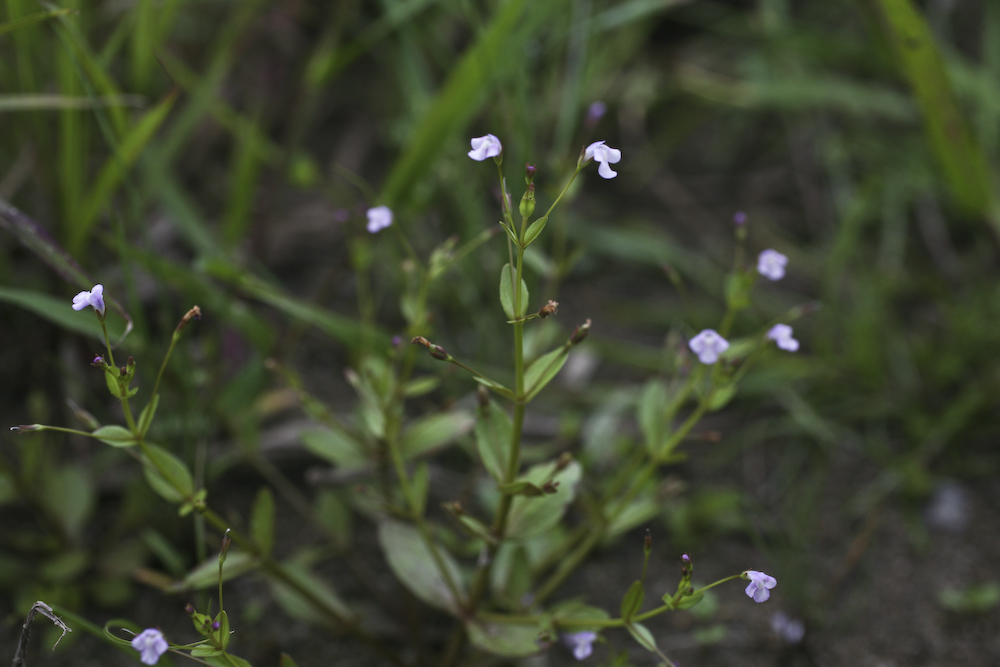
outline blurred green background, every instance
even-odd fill
[[[986,664],[1000,659],[996,644],[997,472],[1000,296],[996,183],[1000,156],[1000,3],[933,0],[790,1],[564,0],[203,1],[163,0],[46,3],[6,0],[0,9],[0,200],[0,241],[0,412],[10,425],[37,422],[75,426],[81,410],[105,424],[119,421],[119,410],[88,363],[101,344],[92,321],[68,310],[73,293],[101,281],[135,324],[123,346],[150,383],[177,320],[196,302],[206,315],[173,354],[153,435],[192,462],[210,488],[224,480],[228,511],[244,515],[261,479],[299,478],[318,463],[281,430],[301,418],[295,396],[264,367],[269,357],[300,373],[306,388],[339,410],[353,401],[342,370],[405,329],[398,302],[411,273],[392,230],[373,237],[364,232],[364,209],[385,203],[421,258],[453,235],[465,243],[496,224],[500,198],[494,170],[467,159],[468,138],[491,132],[504,141],[504,168],[517,198],[521,163],[538,163],[539,203],[548,205],[584,145],[601,138],[624,153],[613,182],[585,171],[530,260],[532,297],[561,301],[558,323],[539,330],[535,345],[564,336],[587,317],[595,321],[589,351],[597,370],[550,393],[537,408],[532,435],[594,454],[633,425],[630,406],[642,381],[665,368],[664,340],[717,325],[733,249],[733,213],[749,214],[751,255],[772,247],[790,256],[788,278],[760,287],[735,329],[747,335],[789,308],[816,300],[821,307],[795,323],[799,354],[771,353],[745,380],[734,402],[711,420],[661,494],[662,563],[687,550],[713,575],[755,566],[779,577],[774,605],[808,624],[804,642],[787,642],[769,628],[771,609],[728,606],[670,630],[681,662],[761,664]],[[180,616],[184,600],[163,601],[136,572],[183,573],[204,549],[186,522],[148,491],[123,452],[45,433],[0,442],[0,609],[9,638],[33,600],[44,599],[98,619],[124,615],[155,626],[150,607]],[[496,278],[507,257],[499,235],[464,259],[431,293],[433,339],[484,370],[506,367],[509,342],[496,301]],[[280,613],[249,591],[242,633]],[[472,390],[465,378],[447,376],[432,403],[460,400]],[[253,645],[260,665],[291,645],[289,631]]]

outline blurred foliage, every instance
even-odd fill
[[[59,7],[6,0],[0,14],[0,195],[41,226],[23,225],[5,206],[0,212],[0,288],[5,415],[9,422],[115,421],[116,408],[86,365],[96,331],[63,311],[88,274],[116,293],[135,326],[126,343],[148,383],[179,316],[197,302],[207,318],[172,358],[152,440],[172,442],[200,479],[218,477],[238,463],[251,465],[293,504],[304,501],[283,483],[263,446],[303,397],[273,381],[263,362],[270,357],[302,372],[304,385],[336,406],[351,393],[339,369],[365,363],[405,326],[404,287],[415,280],[406,259],[363,231],[366,206],[387,203],[423,258],[454,234],[467,243],[497,220],[499,197],[488,170],[469,171],[467,138],[490,131],[505,138],[505,164],[538,163],[540,204],[561,190],[550,177],[574,162],[577,149],[600,137],[622,148],[621,176],[599,195],[572,188],[542,251],[531,255],[530,293],[563,300],[562,323],[536,329],[535,350],[563,337],[586,316],[596,320],[588,351],[602,366],[595,379],[570,386],[570,399],[540,404],[562,422],[540,447],[583,442],[584,457],[611,464],[634,447],[639,380],[667,371],[670,345],[717,320],[736,209],[749,213],[752,251],[773,247],[791,257],[789,278],[769,288],[736,325],[749,330],[818,294],[823,307],[796,330],[804,349],[795,357],[774,353],[740,387],[740,426],[728,425],[709,457],[716,470],[769,457],[741,488],[653,489],[624,531],[660,513],[677,541],[713,531],[743,531],[804,580],[819,529],[813,519],[845,450],[876,471],[845,492],[849,525],[893,498],[923,500],[938,475],[984,477],[999,471],[996,455],[986,454],[1000,385],[997,268],[1000,213],[994,193],[1000,159],[1000,4],[871,0],[814,2],[634,0],[300,2],[66,1]],[[20,607],[40,598],[65,605],[122,605],[134,593],[133,573],[151,565],[178,578],[205,557],[203,535],[193,537],[129,470],[129,457],[45,433],[30,441],[7,438],[0,453],[0,585]],[[505,332],[495,326],[496,254],[472,252],[430,294],[435,340],[489,373],[506,362]],[[350,519],[337,492],[322,491],[315,501],[341,549],[351,540]],[[435,407],[463,397],[468,383],[449,376],[416,403]],[[337,463],[338,443],[305,439],[307,449]],[[974,592],[949,596],[948,608],[984,608]],[[816,605],[822,593],[803,584],[801,605]],[[609,105],[601,119],[586,115],[596,99]],[[173,548],[191,539],[196,558]]]

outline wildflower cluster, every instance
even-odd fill
[[[593,549],[655,517],[661,504],[650,485],[705,413],[726,404],[752,360],[771,342],[786,352],[800,349],[789,324],[776,323],[749,340],[727,340],[737,311],[746,308],[757,274],[772,282],[784,277],[789,258],[774,250],[764,250],[757,258],[756,275],[738,258],[727,289],[727,312],[720,325],[691,336],[687,346],[701,364],[691,364],[682,344],[671,346],[678,359],[675,377],[649,379],[633,405],[642,441],[628,444],[630,460],[618,470],[559,451],[544,460],[541,447],[525,457],[522,443],[527,406],[548,386],[591,332],[591,319],[558,333],[559,303],[552,298],[532,299],[526,279],[525,251],[541,238],[551,216],[581,172],[593,161],[602,180],[618,177],[623,152],[598,140],[584,147],[559,189],[545,190],[537,164],[524,166],[525,188],[516,208],[503,172],[504,146],[495,134],[472,138],[467,156],[478,163],[492,158],[498,168],[506,262],[499,273],[499,304],[511,333],[513,368],[507,377],[492,378],[461,359],[461,346],[435,343],[428,299],[432,287],[460,258],[495,236],[487,232],[463,245],[450,238],[422,261],[398,225],[390,236],[406,245],[408,268],[400,308],[407,325],[382,352],[369,352],[345,375],[358,394],[358,417],[344,420],[308,395],[293,372],[274,363],[272,367],[324,429],[302,436],[308,450],[373,483],[357,487],[353,500],[371,522],[389,568],[417,599],[455,618],[454,636],[439,664],[454,667],[466,643],[483,652],[509,658],[524,658],[560,642],[576,660],[586,660],[610,640],[604,633],[620,628],[670,666],[647,623],[661,614],[690,609],[701,602],[709,589],[735,579],[747,580],[746,595],[759,604],[768,600],[778,581],[753,569],[702,586],[695,581],[692,557],[683,554],[676,590],[657,591],[661,602],[647,606],[647,573],[654,544],[648,530],[643,543],[643,564],[614,615],[574,597],[554,604],[549,600]],[[104,332],[106,350],[88,357],[120,404],[125,425],[93,426],[89,432],[34,424],[14,428],[19,432],[51,429],[74,433],[133,453],[152,489],[184,516],[195,514],[223,539],[217,563],[202,563],[189,578],[217,577],[217,612],[185,607],[200,640],[184,645],[170,644],[159,629],[149,628],[125,640],[107,626],[109,640],[131,646],[143,664],[155,665],[168,650],[211,664],[250,667],[247,662],[228,653],[233,632],[223,601],[223,570],[231,545],[239,547],[239,568],[261,570],[292,609],[312,609],[322,621],[354,635],[398,665],[400,661],[390,648],[301,562],[279,562],[272,554],[275,542],[275,500],[267,487],[259,492],[244,529],[230,526],[210,505],[207,492],[180,456],[146,439],[158,409],[160,381],[173,348],[188,325],[202,316],[196,305],[178,323],[144,408],[135,414],[137,363],[131,356],[119,367],[107,335],[104,286],[100,284],[73,297],[73,310],[93,308]],[[440,503],[450,527],[427,511],[431,483],[426,456],[458,440],[474,442],[482,498]],[[422,375],[415,353],[424,349],[432,360],[459,368],[477,388],[475,410],[456,407],[413,419],[405,400],[434,390],[436,378]],[[368,208],[366,230],[373,235],[394,225],[394,212],[387,204]],[[526,343],[526,326],[546,328],[550,350],[531,350]],[[579,502],[585,463],[596,468],[586,502]],[[734,219],[742,253],[748,217],[738,213]],[[563,522],[570,512],[583,512],[582,520]],[[591,106],[594,123],[606,110]],[[349,551],[337,537],[338,553]]]

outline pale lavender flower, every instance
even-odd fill
[[[617,164],[621,159],[621,150],[605,146],[605,141],[599,141],[591,144],[586,148],[584,158],[588,161],[594,159],[600,164],[598,171],[599,175],[606,179],[612,179],[618,174],[610,168],[609,164]]]
[[[758,259],[758,264],[757,268],[759,273],[770,280],[775,281],[779,280],[785,276],[785,268],[788,262],[788,257],[773,249],[768,249],[761,252]]]
[[[596,124],[605,114],[607,110],[607,105],[602,101],[595,101],[589,106],[586,119],[589,125]]]
[[[494,135],[489,134],[471,139],[472,150],[468,151],[468,156],[474,160],[481,161],[500,155],[502,151],[502,145],[499,139]]]
[[[791,326],[783,324],[776,324],[767,332],[767,338],[776,342],[777,346],[782,349],[787,351],[794,352],[799,349],[799,341],[792,337],[793,330]]]
[[[805,634],[805,626],[803,621],[790,617],[780,610],[771,617],[770,623],[773,631],[784,641],[790,644],[796,644],[802,641]]]
[[[393,219],[393,214],[390,208],[386,206],[380,206],[368,209],[367,214],[368,221],[367,226],[367,230],[371,233],[376,233],[392,225]]]
[[[93,287],[91,291],[83,291],[74,296],[73,301],[73,310],[80,311],[91,305],[102,318],[105,313],[105,303],[103,299],[103,285],[98,284]]]
[[[742,211],[737,211],[734,215],[734,224],[737,226],[741,226],[746,223],[748,218],[746,213]]]
[[[762,603],[769,599],[770,595],[770,590],[776,586],[776,579],[764,573],[757,571],[748,570],[743,575],[750,580],[750,582],[744,592],[757,603]]]
[[[715,330],[709,329],[705,329],[698,334],[689,341],[689,347],[698,357],[701,362],[705,364],[714,364],[722,353],[729,347],[729,343],[720,335]]]
[[[159,630],[150,628],[135,636],[131,643],[133,648],[139,652],[141,662],[148,665],[152,665],[156,664],[159,658],[168,650],[169,646],[163,635]]]
[[[575,658],[582,661],[592,654],[592,643],[597,639],[597,633],[590,631],[580,631],[582,632],[562,634],[562,639],[565,644],[572,652]]]

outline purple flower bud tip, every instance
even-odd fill
[[[211,626],[212,630],[219,630],[222,624],[218,621],[214,621]]]
[[[734,214],[734,221],[735,225],[740,226],[744,225],[747,221],[747,215],[744,211],[739,211]]]
[[[391,346],[394,348],[399,347],[402,343],[402,337],[399,335],[395,335],[391,340]]]
[[[103,361],[103,357],[98,355],[93,360],[92,364],[96,366],[98,366],[102,364],[104,360]]]
[[[150,628],[135,636],[131,643],[132,647],[140,653],[140,658],[141,662],[147,665],[152,665],[156,664],[158,660],[169,648],[169,646],[163,635],[159,630]]]
[[[602,101],[599,100],[594,102],[589,106],[587,114],[588,120],[591,122],[595,122],[604,116],[607,110],[607,105]]]
[[[681,558],[684,563],[689,563],[692,561],[691,560],[687,553],[683,554]]]

